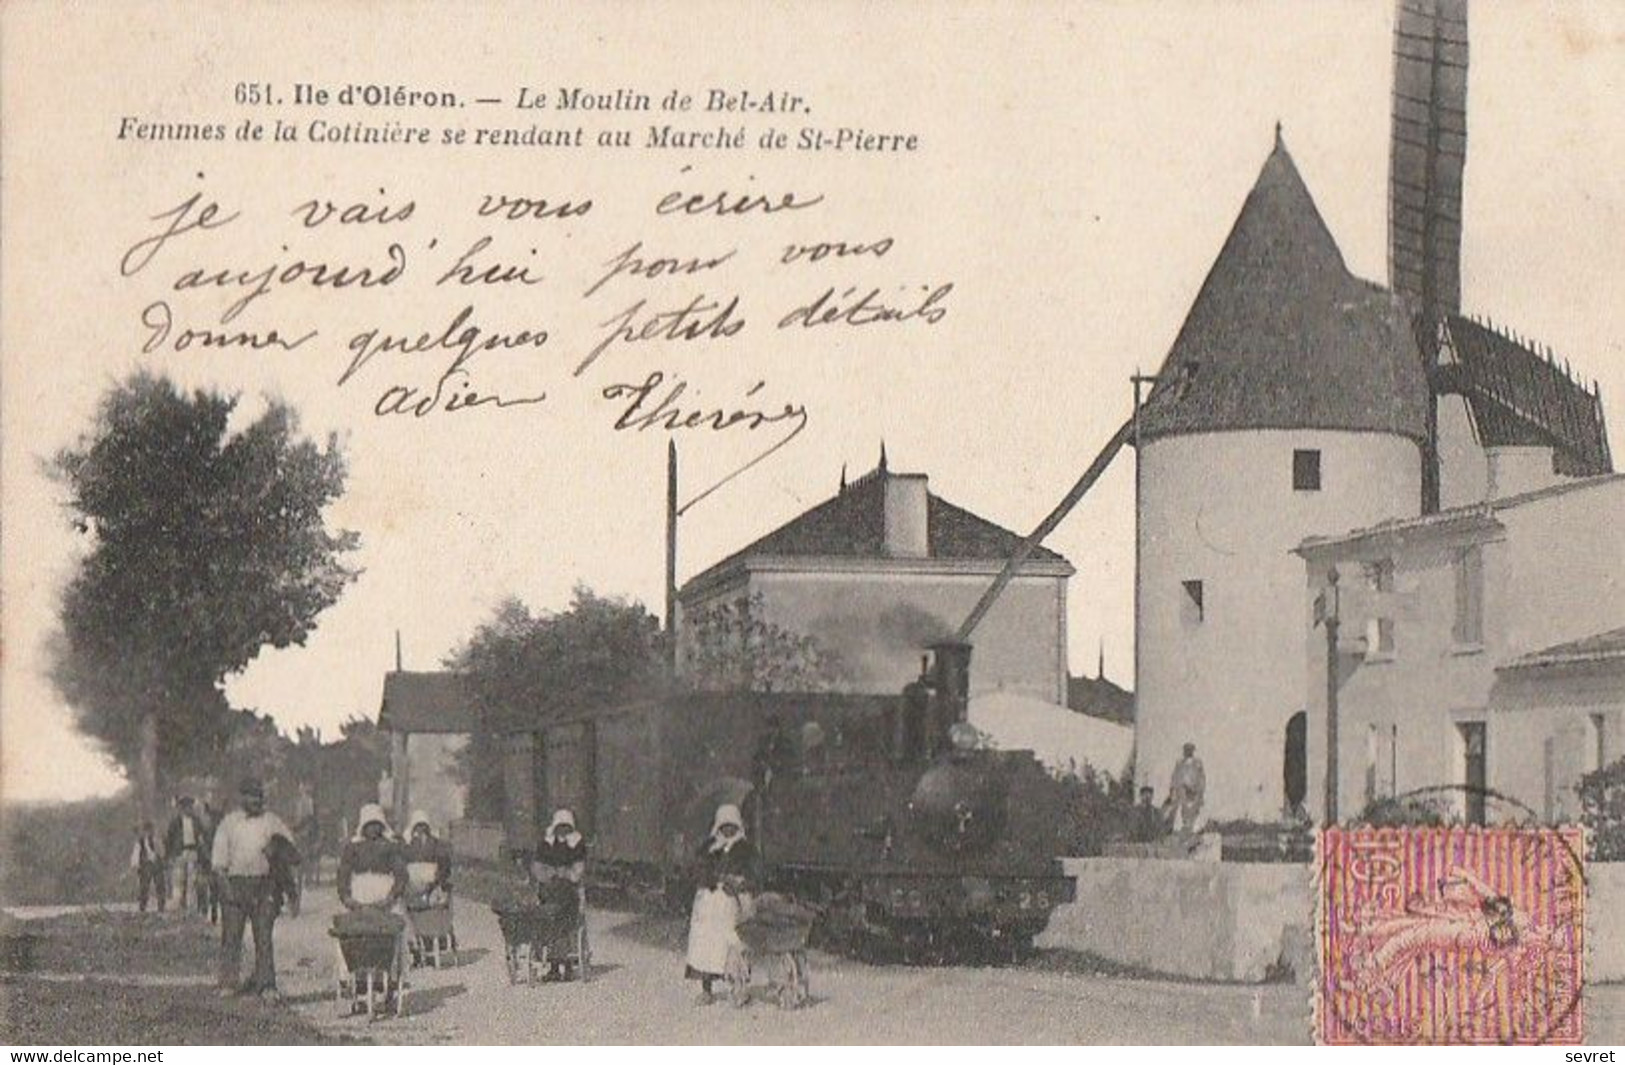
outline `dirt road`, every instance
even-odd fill
[[[682,923],[666,918],[595,912],[590,919],[596,965],[590,982],[516,987],[507,983],[496,922],[488,909],[471,903],[459,907],[456,923],[466,962],[455,969],[418,972],[404,1019],[375,1022],[341,1016],[331,997],[333,949],[326,932],[334,906],[324,903],[293,920],[279,922],[278,951],[283,989],[304,1018],[333,1033],[366,1030],[367,1037],[386,1042],[548,1043],[553,1042],[662,1043],[1058,1043],[1305,1042],[1309,1033],[1307,1001],[1301,988],[1279,985],[1258,988],[1115,979],[1019,968],[874,966],[821,954],[813,955],[813,1005],[788,1013],[761,1002],[739,1010],[725,1003],[696,1006],[697,984],[682,980]]]
[[[60,1017],[94,1015],[95,1024],[80,1023],[71,1033],[83,1041],[127,1043],[145,1038],[190,1043],[339,1041],[497,1043],[911,1043],[1300,1043],[1308,1040],[1309,1012],[1304,990],[1295,986],[1250,987],[1104,977],[1057,970],[1052,956],[1022,968],[879,966],[814,954],[812,1007],[795,1013],[758,1003],[740,1011],[728,1005],[696,1006],[696,985],[682,980],[683,922],[666,918],[595,912],[590,923],[597,957],[591,983],[508,986],[495,919],[485,907],[468,902],[458,910],[458,930],[465,949],[462,966],[416,974],[406,1018],[375,1023],[341,1014],[333,998],[334,946],[326,931],[336,907],[328,886],[301,917],[278,921],[278,977],[292,1016],[260,1003],[216,999],[211,993],[214,931],[192,918],[87,913],[67,948],[42,947],[41,972],[0,979],[0,1019],[9,1019],[12,1042],[61,1042]],[[1613,1045],[1625,1038],[1625,984],[1590,988],[1586,1001],[1588,1041]],[[187,949],[166,949],[166,965],[148,972],[154,951],[127,952],[155,936],[181,937]],[[95,951],[79,941],[91,935]]]

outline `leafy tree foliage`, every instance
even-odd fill
[[[518,599],[506,599],[445,664],[465,676],[485,727],[498,731],[526,727],[569,712],[635,698],[658,689],[665,677],[659,621],[640,604],[597,594],[579,585],[567,611],[534,614]]]
[[[700,691],[820,692],[838,690],[846,676],[839,657],[810,636],[795,632],[767,619],[763,594],[759,593],[715,605],[685,618],[682,635],[684,649],[682,679],[685,684]]]
[[[518,599],[507,599],[446,662],[447,667],[464,675],[481,724],[469,743],[455,757],[454,768],[467,789],[467,812],[473,820],[501,820],[504,801],[500,733],[537,727],[553,717],[577,710],[629,700],[658,691],[667,679],[659,621],[639,604],[599,595],[579,585],[567,611],[534,614]]]
[[[1592,849],[1592,860],[1606,862],[1625,861],[1625,757],[1582,776],[1577,789],[1581,805],[1581,820],[1588,830]]]
[[[299,437],[294,411],[277,402],[238,433],[227,429],[238,399],[204,391],[182,393],[168,380],[140,372],[104,395],[92,429],[53,458],[49,469],[68,490],[67,506],[89,545],[63,597],[52,677],[84,730],[133,773],[144,810],[156,811],[159,780],[217,752],[236,735],[221,688],[224,678],[244,668],[264,648],[303,644],[323,612],[358,573],[342,561],[359,543],[357,533],[327,530],[322,513],[342,493],[347,468],[335,436],[322,447]]]

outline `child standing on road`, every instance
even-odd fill
[[[167,890],[164,881],[164,867],[153,824],[150,820],[143,820],[137,830],[135,843],[129,861],[130,867],[137,872],[139,909],[143,913],[147,911],[149,895],[155,898],[158,912],[165,912]]]

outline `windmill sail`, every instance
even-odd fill
[[[1428,331],[1444,316],[1460,310],[1460,260],[1463,176],[1466,145],[1466,104],[1468,53],[1467,0],[1399,0],[1395,19],[1388,241],[1390,288],[1408,301]]]

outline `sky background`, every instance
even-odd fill
[[[432,670],[508,594],[539,610],[564,608],[577,582],[661,609],[665,437],[615,435],[601,405],[586,402],[402,425],[372,418],[369,392],[334,388],[338,355],[141,356],[134,321],[158,289],[118,279],[117,258],[156,212],[182,200],[202,171],[211,192],[274,214],[311,195],[411,194],[448,244],[479,234],[465,207],[473,189],[599,198],[591,224],[537,231],[549,284],[580,292],[596,264],[633,241],[677,234],[696,253],[723,239],[718,226],[653,231],[639,212],[668,188],[792,187],[826,194],[818,220],[769,219],[738,239],[748,254],[793,239],[896,239],[885,262],[792,276],[764,270],[731,281],[767,308],[831,283],[955,284],[951,311],[938,328],[751,335],[744,345],[643,350],[604,376],[659,366],[683,371],[729,399],[759,378],[810,408],[808,429],[784,450],[691,510],[680,523],[680,580],[834,493],[843,463],[854,478],[873,466],[884,438],[893,469],[927,473],[936,494],[1017,531],[1029,530],[1057,501],[1130,410],[1130,374],[1157,368],[1272,145],[1276,123],[1352,270],[1383,281],[1392,5],[1387,3],[1028,4],[1018,13],[977,5],[785,8],[693,6],[676,25],[660,8],[396,7],[388,19],[370,5],[170,13],[160,6],[8,11],[0,305],[4,647],[0,692],[0,788],[7,799],[76,798],[115,791],[123,776],[80,737],[42,672],[57,599],[81,548],[39,463],[88,427],[100,394],[137,366],[244,395],[244,417],[274,393],[297,407],[309,434],[341,433],[351,459],[350,489],[330,521],[362,533],[362,574],[303,647],[264,653],[227,687],[233,704],[271,713],[285,729],[374,715],[399,629],[407,668]],[[1463,307],[1553,346],[1584,378],[1601,381],[1617,456],[1625,371],[1625,5],[1504,2],[1472,9]],[[917,132],[924,147],[913,157],[558,154],[130,144],[112,138],[120,116],[228,116],[231,85],[241,80],[411,83],[512,98],[519,86],[786,88],[809,96],[819,122]],[[1127,452],[1047,543],[1075,564],[1068,623],[1072,671],[1093,673],[1102,646],[1109,678],[1132,684],[1132,454]],[[378,319],[425,329],[450,317],[444,307],[403,306],[385,294],[353,306],[277,295],[260,309],[312,321],[339,337]],[[685,494],[750,458],[759,441],[682,439]],[[615,304],[541,309],[560,335],[586,336]],[[269,222],[218,255],[263,262],[278,240]]]

